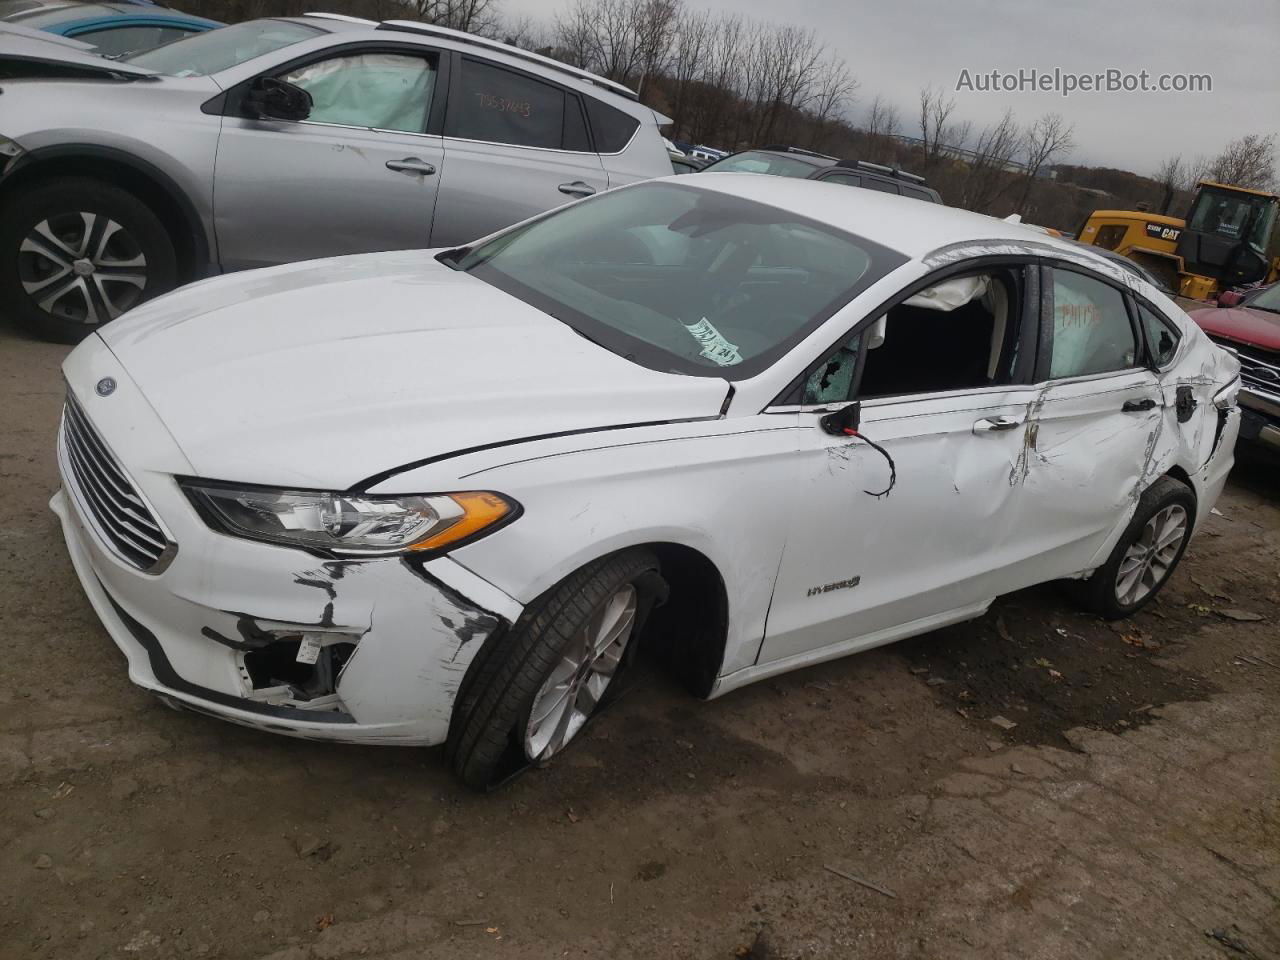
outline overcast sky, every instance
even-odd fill
[[[1280,0],[895,0],[854,4],[835,0],[685,0],[691,5],[738,12],[750,17],[812,27],[827,44],[844,56],[862,85],[851,115],[858,122],[877,92],[899,106],[905,126],[914,126],[919,88],[930,83],[954,91],[962,68],[974,73],[1027,68],[1093,73],[1113,67],[1130,72],[1211,74],[1212,93],[1076,93],[1067,99],[1051,93],[985,93],[956,91],[956,118],[972,120],[976,129],[998,118],[1007,105],[1024,124],[1048,110],[1060,112],[1075,125],[1075,148],[1068,162],[1109,165],[1147,174],[1175,152],[1187,158],[1215,153],[1229,140],[1249,132],[1266,134],[1280,131]],[[568,0],[501,0],[508,15],[525,15],[548,21]]]

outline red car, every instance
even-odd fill
[[[1243,292],[1231,291],[1219,295],[1217,307],[1192,311],[1188,314],[1216,343],[1235,350],[1241,363],[1242,387],[1238,401],[1242,411],[1240,439],[1252,442],[1280,454],[1280,283]]]

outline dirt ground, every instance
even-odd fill
[[[586,957],[591,958],[1244,958],[1280,958],[1280,488],[1273,468],[1242,468],[1158,603],[1131,622],[1111,626],[1077,613],[1055,587],[1005,597],[984,619],[758,685],[705,705],[651,673],[562,759],[487,797],[454,786],[437,751],[328,746],[273,737],[167,708],[128,683],[123,661],[81,594],[46,502],[57,483],[52,449],[66,348],[34,342],[0,324],[0,618],[6,650],[0,669],[0,958],[206,957],[293,960]]]

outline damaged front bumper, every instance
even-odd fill
[[[208,529],[182,494],[171,472],[181,455],[144,401],[123,396],[95,405],[93,422],[105,456],[113,457],[172,542],[163,564],[144,570],[121,554],[104,531],[82,460],[78,473],[67,438],[59,432],[59,464],[63,485],[49,504],[59,519],[75,570],[95,611],[128,660],[130,680],[173,704],[279,734],[335,741],[432,745],[446,740],[455,696],[471,661],[485,641],[519,617],[521,605],[446,556],[416,565],[397,557],[328,561],[300,550],[233,538]],[[130,456],[144,442],[153,449],[147,457]]]

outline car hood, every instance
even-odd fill
[[[1207,333],[1271,351],[1280,351],[1280,314],[1244,307],[1193,310],[1188,315]]]
[[[469,275],[439,264],[429,251],[412,251],[344,257],[243,273],[199,282],[137,308],[99,334],[158,414],[197,473],[206,478],[279,485],[346,489],[369,477],[422,459],[549,434],[718,415],[728,389],[724,380],[663,373],[634,364],[590,342],[559,321]]]

